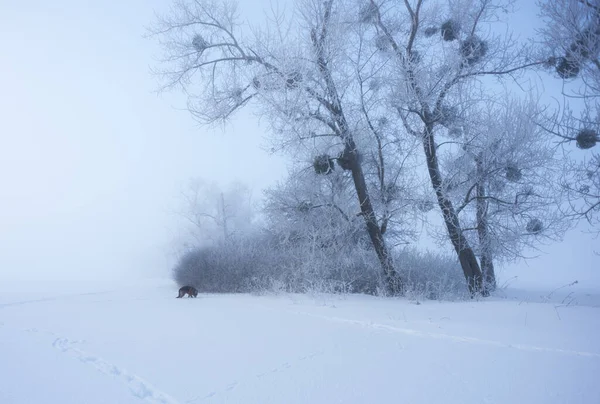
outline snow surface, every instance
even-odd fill
[[[2,283],[0,287],[0,404],[191,403],[328,403],[500,403],[505,404],[600,403],[600,291],[582,289],[578,284],[552,291],[536,292],[508,288],[484,301],[437,302],[357,296],[309,295],[230,295],[200,294],[197,299],[176,299],[177,287],[169,280],[147,280],[142,282]]]

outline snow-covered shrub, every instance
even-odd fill
[[[465,287],[465,281],[459,264],[453,256],[427,251],[424,252],[409,248],[395,255],[396,267],[406,283],[406,293],[407,297],[412,298],[438,300],[451,300],[469,298],[468,292]]]
[[[231,293],[248,292],[254,289],[262,289],[267,288],[271,281],[267,275],[273,274],[269,269],[271,264],[272,254],[267,253],[271,250],[261,245],[259,238],[247,238],[245,239],[198,248],[189,252],[183,256],[173,270],[174,280],[180,285],[191,285],[197,288],[200,292],[221,293]]]
[[[174,280],[180,285],[188,284],[205,293],[252,293],[281,292],[304,293],[361,293],[374,295],[384,289],[380,273],[380,265],[374,252],[366,244],[317,246],[300,239],[292,238],[281,240],[274,234],[257,236],[241,241],[196,249],[183,256],[173,271]],[[407,294],[410,298],[445,300],[466,297],[463,277],[458,264],[452,258],[438,254],[408,249],[395,255],[397,269],[405,281]]]

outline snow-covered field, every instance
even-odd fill
[[[0,404],[231,403],[327,403],[500,403],[505,404],[600,403],[600,294],[574,285],[554,292],[507,289],[484,301],[454,302],[417,301],[359,296],[344,297],[327,295],[201,295],[196,299],[175,299],[177,287],[169,280],[148,280],[141,282],[65,282],[60,284],[7,282],[0,285]]]

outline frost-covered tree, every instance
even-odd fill
[[[291,284],[313,284],[316,289],[351,292],[374,293],[381,288],[381,274],[361,218],[354,213],[358,211],[349,178],[338,170],[326,176],[316,174],[299,164],[297,170],[292,170],[289,178],[267,191],[264,211],[269,238],[275,241],[273,250],[285,251],[286,267],[293,264],[293,273],[289,277]],[[429,298],[465,296],[464,284],[456,263],[446,255],[421,251],[406,246],[392,250],[395,260],[403,264],[397,268],[406,283],[406,291],[409,296],[421,296]],[[416,227],[413,221],[390,224],[386,233],[388,238],[398,244],[405,244],[412,241],[412,233]],[[405,209],[420,209],[410,201]]]
[[[578,96],[597,98],[600,87],[600,36],[600,3],[596,0],[537,0],[544,26],[539,31],[541,37],[544,54],[548,59],[547,64],[551,66],[559,77],[566,79],[580,77],[584,83]]]
[[[456,119],[456,113],[468,110],[480,97],[473,100],[473,94],[483,94],[492,91],[488,78],[512,77],[526,67],[538,64],[530,58],[525,48],[519,47],[510,35],[497,34],[492,27],[510,7],[510,1],[481,0],[455,0],[443,1],[409,0],[393,2],[382,0],[356,0],[356,21],[370,28],[364,35],[370,35],[374,48],[380,49],[381,58],[392,60],[380,74],[385,78],[386,90],[381,92],[387,97],[389,105],[403,122],[405,131],[420,140],[429,178],[442,214],[448,235],[458,257],[471,292],[487,294],[483,286],[483,277],[477,258],[455,205],[447,189],[448,178],[440,166],[440,156],[447,144],[444,140],[461,135],[462,128]]]
[[[181,193],[182,200],[178,215],[185,219],[188,233],[192,240],[191,248],[212,244],[220,244],[233,241],[254,231],[256,212],[251,192],[244,184],[234,183],[224,190],[214,183],[210,183],[200,179],[193,179]]]
[[[555,158],[556,148],[548,134],[536,124],[541,118],[542,112],[535,101],[528,99],[521,100],[508,96],[493,100],[487,100],[480,105],[472,108],[460,118],[463,131],[450,142],[455,144],[455,152],[442,156],[442,169],[446,174],[445,189],[455,205],[466,236],[480,260],[485,289],[492,290],[496,287],[494,262],[512,260],[522,257],[525,249],[536,248],[541,241],[559,239],[567,228],[567,222],[559,210],[562,195],[557,183],[561,173],[559,160]]]
[[[544,27],[540,30],[541,48],[542,56],[547,59],[556,76],[564,80],[562,110],[549,119],[546,129],[568,142],[575,143],[579,149],[592,149],[600,140],[600,3],[596,0],[545,0],[537,2],[540,8],[540,14],[544,22]],[[585,218],[600,231],[600,156],[597,151],[591,150],[581,161],[567,154],[566,159],[565,174],[562,183],[569,199],[569,214],[576,218]]]
[[[339,170],[327,175],[319,175],[300,164],[298,169],[292,170],[287,178],[266,191],[266,200],[264,214],[268,229],[287,238],[296,239],[316,238],[324,245],[336,243],[340,245],[347,244],[350,248],[357,243],[368,242],[368,235],[365,231],[360,211],[354,195],[352,179]],[[406,201],[396,209],[391,196],[381,202],[387,209],[386,223],[382,229],[385,233],[388,240],[395,245],[410,243],[415,237],[415,222],[417,215],[412,214],[407,217],[404,212],[412,210],[413,200]],[[379,196],[378,188],[374,186],[375,194]]]
[[[287,178],[265,192],[265,200],[264,213],[267,229],[285,242],[296,243],[306,242],[315,246],[328,247],[333,245],[350,246],[352,240],[356,242],[369,240],[363,225],[362,219],[358,214],[358,207],[353,194],[351,180],[338,170],[328,175],[318,175],[310,169],[292,170]]]
[[[277,185],[267,190],[265,194],[265,206],[263,210],[268,234],[276,241],[276,249],[284,250],[290,261],[295,264],[293,277],[309,283],[330,280],[343,281],[343,290],[349,291],[348,286],[356,284],[357,278],[365,276],[375,278],[368,270],[376,262],[362,218],[358,214],[359,210],[353,193],[352,180],[339,170],[323,175],[306,168],[300,163],[298,169],[292,169],[288,177]],[[359,271],[353,270],[358,267],[363,268]]]
[[[178,0],[168,15],[159,18],[151,32],[159,41],[165,52],[159,73],[165,80],[164,88],[182,88],[188,96],[188,106],[194,117],[206,125],[226,121],[238,110],[250,104],[269,122],[277,147],[294,154],[308,150],[314,151],[313,169],[319,174],[326,175],[333,170],[344,170],[352,180],[353,193],[367,234],[383,270],[383,277],[391,293],[402,291],[402,282],[396,271],[384,236],[392,218],[397,217],[390,202],[411,199],[398,194],[403,190],[398,185],[398,173],[385,169],[386,149],[390,147],[398,118],[378,114],[382,110],[377,97],[370,97],[362,85],[373,78],[376,66],[368,62],[365,70],[352,55],[360,44],[355,38],[355,25],[348,22],[348,2],[331,0],[303,2],[290,19],[278,13],[272,17],[273,25],[262,28],[249,26],[240,20],[234,3],[205,0]],[[406,158],[397,148],[391,158],[401,160]],[[369,166],[372,171],[365,170],[367,160],[373,158],[380,162]],[[373,184],[379,184],[380,189],[375,201]],[[367,76],[362,81],[359,77],[361,73]],[[401,143],[397,136],[393,143]]]

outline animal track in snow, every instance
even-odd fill
[[[261,378],[267,375],[283,371],[292,367],[293,366],[289,362],[285,362],[269,371],[264,372],[254,375],[258,378]],[[297,362],[304,361],[308,359],[311,359],[315,357],[323,354],[324,353],[320,351],[318,352],[314,352],[310,354],[300,357],[293,362],[291,363]]]
[[[153,404],[179,404],[179,402],[172,397],[158,389],[148,382],[137,375],[128,373],[126,370],[121,368],[94,355],[79,349],[76,347],[79,341],[72,341],[66,338],[56,338],[53,343],[53,347],[87,364],[92,366],[102,373],[115,377],[127,385],[132,395]]]
[[[458,336],[440,333],[422,331],[367,321],[363,321],[316,314],[308,312],[286,310],[287,312],[295,314],[318,318],[332,322],[342,323],[357,326],[419,337],[424,337],[436,339],[443,339],[458,342],[499,347],[500,348],[507,348],[533,352],[544,352],[586,357],[600,358],[600,353],[562,349],[520,344],[515,344],[505,343],[498,341],[477,338],[465,336]]]
[[[273,368],[269,371],[264,372],[260,373],[254,375],[254,378],[260,379],[266,376],[276,373],[281,372],[292,367],[293,363],[307,360],[323,354],[323,352],[319,351],[297,358],[294,362],[285,362],[280,365]],[[212,398],[216,395],[228,392],[236,388],[241,383],[237,381],[233,381],[224,388],[219,391],[213,391],[205,395],[202,399],[205,400]],[[199,396],[186,401],[188,403],[192,403],[198,400]],[[252,379],[252,375],[248,378]]]
[[[86,340],[71,340],[67,338],[61,337],[54,332],[41,330],[34,327],[22,330],[26,332],[45,334],[55,337],[52,346],[56,349],[88,365],[92,366],[102,373],[115,377],[127,386],[133,396],[152,404],[179,404],[179,401],[167,394],[161,391],[142,378],[123,369],[97,356],[80,349],[76,347]]]

